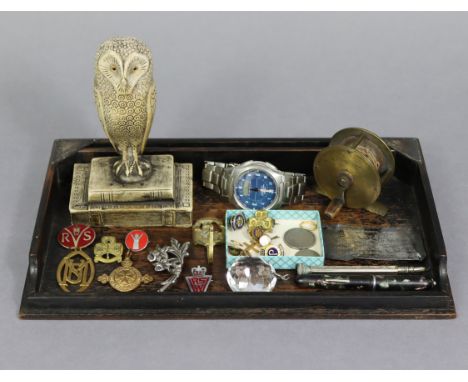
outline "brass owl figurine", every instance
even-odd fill
[[[134,38],[113,38],[104,42],[97,51],[95,71],[94,88],[95,100],[100,120],[105,132],[114,148],[121,156],[120,160],[116,161],[114,165],[114,172],[117,177],[124,182],[134,182],[143,180],[151,171],[151,166],[149,162],[140,157],[144,150],[152,124],[155,110],[156,96],[156,88],[153,76],[153,66],[151,53],[148,47],[142,42]]]

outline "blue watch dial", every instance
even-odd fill
[[[275,181],[267,172],[260,170],[253,170],[242,174],[235,185],[234,191],[236,199],[244,208],[257,210],[260,209],[265,209],[270,207],[274,201],[277,195],[277,189]]]

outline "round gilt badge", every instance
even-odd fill
[[[149,240],[148,236],[145,231],[139,230],[134,230],[129,232],[126,236],[125,240],[125,244],[128,249],[133,252],[139,252],[143,250],[148,246]]]
[[[146,275],[142,275],[139,270],[132,266],[132,262],[127,256],[122,262],[121,266],[112,271],[110,275],[104,274],[98,277],[98,281],[104,284],[109,283],[112,288],[120,292],[129,292],[135,289],[142,283],[147,284],[154,280],[152,276]]]
[[[92,244],[96,237],[96,233],[92,227],[81,224],[75,224],[70,226],[63,228],[59,233],[57,238],[59,243],[64,247],[68,249],[85,248]]]

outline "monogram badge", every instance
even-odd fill
[[[75,291],[82,292],[88,288],[94,278],[95,270],[94,265],[90,257],[86,253],[79,249],[75,249],[62,259],[60,262],[56,272],[56,276],[58,284],[63,291],[70,292],[69,285],[77,285],[80,287]]]
[[[195,267],[191,269],[192,276],[186,276],[185,278],[189,288],[191,292],[196,293],[202,293],[206,292],[212,280],[212,275],[206,275],[207,268],[199,266]]]
[[[61,260],[56,271],[56,277],[59,287],[66,292],[70,292],[69,285],[78,286],[75,290],[77,292],[82,292],[88,288],[94,278],[95,272],[94,262],[91,259],[82,249],[92,244],[96,237],[96,233],[91,227],[81,224],[76,224],[64,228],[60,231],[57,238],[60,245],[68,249],[73,250]]]
[[[127,234],[125,240],[125,244],[128,249],[129,250],[133,252],[139,252],[144,250],[147,246],[149,242],[149,240],[148,236],[145,231],[139,230],[133,230]]]
[[[94,262],[99,263],[97,262],[105,263],[122,262],[123,246],[121,243],[117,243],[115,237],[111,236],[103,236],[100,243],[97,243],[94,247]]]
[[[57,238],[59,243],[64,247],[68,249],[84,248],[92,244],[96,237],[95,230],[88,226],[81,224],[75,224],[70,226],[63,228],[59,233]]]

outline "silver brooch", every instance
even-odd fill
[[[161,287],[157,292],[164,292],[169,287],[177,281],[182,271],[184,257],[189,256],[188,250],[190,243],[188,242],[181,244],[175,239],[171,239],[171,245],[161,247],[157,245],[155,249],[147,256],[148,261],[153,265],[156,272],[168,271],[171,275],[169,278],[161,283]]]

